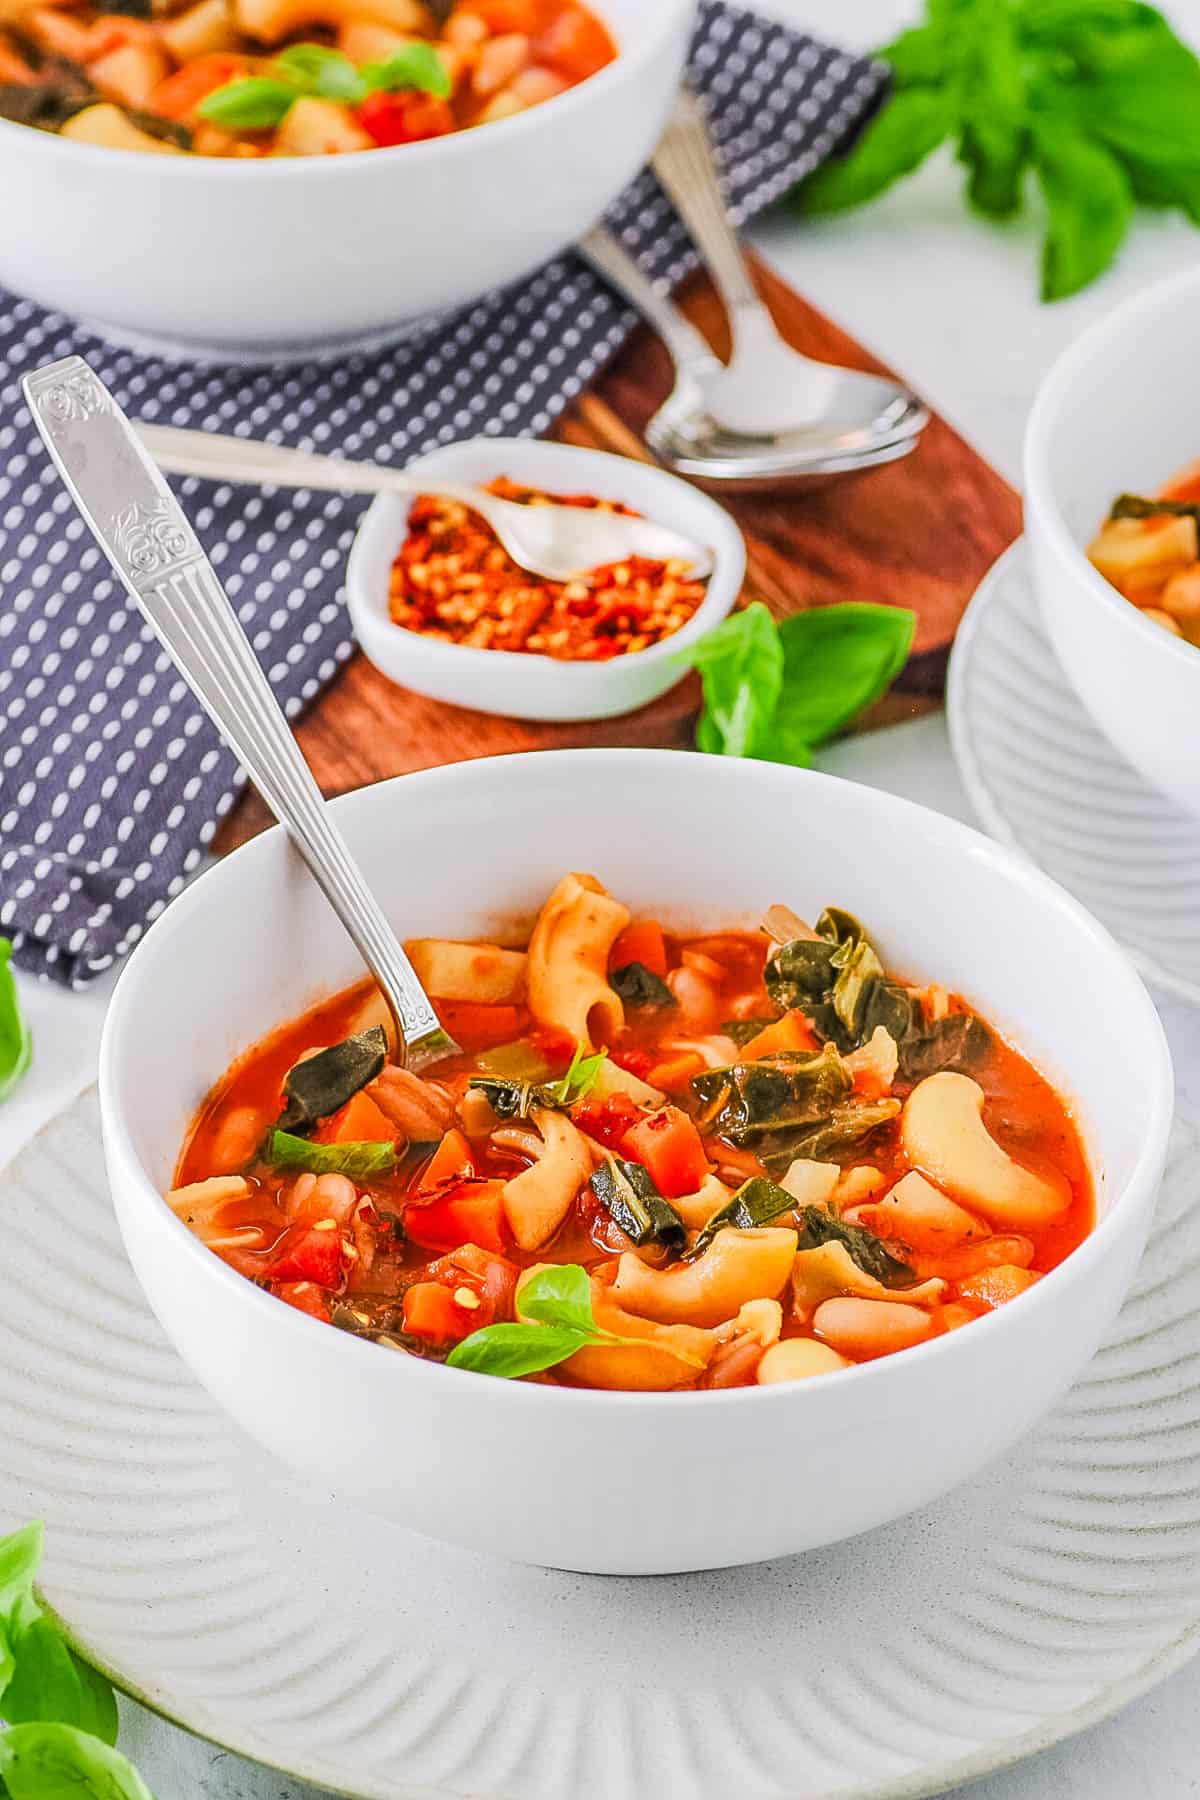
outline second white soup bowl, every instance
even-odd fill
[[[238,851],[180,896],[135,952],[115,992],[103,1039],[100,1080],[106,1152],[115,1206],[131,1259],[159,1320],[202,1384],[243,1428],[312,1481],[415,1530],[518,1560],[591,1572],[662,1573],[752,1562],[845,1538],[930,1502],[1004,1452],[1049,1409],[1091,1356],[1121,1303],[1142,1250],[1166,1148],[1172,1102],[1171,1066],[1157,1014],[1122,953],[1078,904],[1029,865],[951,820],[866,788],[771,765],[679,753],[587,750],[475,761],[386,782],[335,802],[340,825],[400,933],[484,935],[529,919],[565,869],[591,870],[633,908],[684,926],[753,921],[777,899],[810,916],[832,901],[862,916],[894,969],[960,990],[1046,1072],[1076,1107],[1094,1171],[1100,1220],[1079,1249],[1028,1293],[979,1322],[910,1351],[810,1381],[726,1392],[658,1394],[576,1391],[452,1371],[345,1335],[286,1306],[232,1271],[176,1218],[162,1198],[193,1113],[233,1057],[324,992],[360,977],[358,960],[279,830]]]
[[[1147,619],[1091,565],[1085,550],[1122,492],[1152,494],[1180,468],[1200,457],[1200,362],[1195,353],[1196,320],[1200,309],[1200,270],[1148,289],[1084,334],[1055,365],[1039,394],[1028,425],[1025,449],[1026,523],[1040,608],[1062,667],[1097,724],[1121,753],[1151,784],[1192,815],[1200,815],[1200,650]]]

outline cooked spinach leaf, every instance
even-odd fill
[[[483,1093],[499,1119],[506,1121],[527,1119],[534,1109],[566,1109],[591,1092],[608,1057],[603,1049],[589,1056],[577,1045],[565,1074],[556,1081],[533,1080],[501,1075],[474,1076],[468,1082],[469,1089]]]
[[[801,1251],[816,1248],[828,1242],[841,1243],[859,1268],[886,1286],[896,1288],[912,1284],[917,1280],[916,1272],[906,1263],[893,1255],[878,1236],[863,1227],[847,1223],[825,1208],[809,1204],[801,1209],[802,1228],[798,1247]]]
[[[749,1229],[767,1226],[797,1205],[794,1197],[774,1182],[762,1177],[753,1177],[748,1180],[720,1207],[709,1217],[688,1254],[687,1260],[692,1260],[705,1250],[720,1230],[726,1227]]]
[[[1200,503],[1140,496],[1126,493],[1119,496],[1111,506],[1109,520],[1134,519],[1140,520],[1158,516],[1190,517],[1200,522]]]
[[[387,1059],[387,1038],[382,1026],[375,1026],[294,1065],[285,1078],[284,1093],[287,1104],[277,1126],[282,1132],[305,1132],[338,1110],[382,1071]]]
[[[396,1144],[386,1141],[351,1141],[329,1144],[319,1144],[276,1128],[269,1135],[262,1151],[262,1160],[274,1167],[311,1172],[315,1174],[338,1173],[358,1181],[393,1174],[397,1166]]]
[[[845,1053],[864,1045],[881,1025],[898,1045],[900,1076],[912,1082],[945,1066],[964,1067],[981,1057],[990,1040],[985,1026],[972,1013],[956,1014],[927,1026],[920,1001],[901,984],[888,978],[875,948],[860,921],[841,909],[827,908],[816,922],[816,939],[801,938],[779,945],[768,957],[764,982],[773,1001],[783,1009],[798,1008],[823,1038]]]
[[[626,1004],[660,1007],[674,1006],[676,1002],[667,983],[640,962],[632,962],[610,972],[609,984]]]
[[[77,112],[97,101],[99,96],[85,86],[72,87],[56,82],[20,83],[0,82],[0,117],[21,124],[55,132]]]
[[[874,1131],[894,1118],[900,1110],[900,1101],[893,1099],[870,1101],[854,1098],[835,1104],[825,1117],[806,1129],[770,1134],[756,1144],[756,1154],[771,1173],[784,1173],[792,1161],[798,1158],[809,1160],[829,1160],[860,1143]]]
[[[681,1250],[687,1238],[683,1222],[674,1209],[659,1193],[647,1169],[640,1163],[610,1157],[591,1177],[590,1184],[595,1195],[622,1231],[636,1244],[658,1243],[673,1251]]]
[[[851,1092],[852,1078],[835,1046],[828,1044],[819,1053],[781,1052],[765,1058],[702,1072],[691,1079],[691,1088],[703,1107],[698,1122],[702,1129],[716,1132],[742,1147],[768,1134],[810,1126],[827,1117],[837,1102]]]

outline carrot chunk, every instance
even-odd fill
[[[659,1192],[668,1198],[695,1192],[707,1176],[709,1165],[702,1141],[694,1124],[680,1109],[670,1106],[636,1123],[625,1134],[621,1145],[628,1155],[646,1167]]]
[[[667,974],[667,960],[664,936],[661,926],[653,920],[639,920],[631,923],[617,937],[610,952],[609,967],[615,970],[633,963],[638,963],[660,978]]]

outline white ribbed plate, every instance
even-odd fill
[[[1155,1231],[1134,1295],[1092,1370],[1034,1439],[969,1488],[898,1525],[824,1552],[742,1571],[656,1579],[592,1578],[520,1568],[434,1545],[306,1489],[231,1428],[189,1377],[149,1315],[123,1253],[104,1185],[95,1099],[86,1095],[0,1176],[0,1530],[39,1514],[48,1521],[46,1595],[96,1660],[157,1709],[227,1746],[323,1785],[375,1800],[814,1800],[927,1795],[1041,1748],[1108,1713],[1186,1659],[1200,1633],[1200,1215],[1200,1129],[1179,1126]]]
[[[1200,1003],[1200,825],[1157,794],[1100,733],[1067,680],[1045,632],[1031,581],[1027,549],[1022,540],[997,561],[975,594],[957,634],[949,672],[947,702],[951,740],[962,781],[988,832],[1024,853],[1081,900],[1122,943],[1147,979],[1183,1000]]]

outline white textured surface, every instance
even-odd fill
[[[522,1569],[434,1545],[307,1492],[224,1423],[175,1358],[143,1303],[121,1249],[102,1176],[95,1101],[88,1095],[19,1156],[0,1185],[7,1249],[0,1281],[0,1349],[7,1375],[1,1401],[0,1530],[40,1508],[48,1522],[48,1596],[99,1657],[160,1707],[250,1753],[380,1800],[748,1800],[919,1795],[1050,1741],[1118,1704],[1185,1655],[1200,1625],[1200,1342],[1194,1329],[1200,1220],[1191,1204],[1200,1170],[1200,1138],[1194,1125],[1180,1127],[1153,1240],[1136,1287],[1104,1352],[1051,1421],[1014,1456],[968,1489],[890,1529],[805,1558],[722,1574],[652,1580],[603,1580]]]
[[[1028,854],[1039,866],[1074,892],[1126,947],[1149,980],[1182,1000],[1200,1001],[1200,823],[1177,810],[1124,761],[1093,724],[1055,658],[1033,593],[1027,548],[1022,541],[1000,560],[976,595],[955,640],[948,694],[950,732],[958,767],[977,813],[991,834]]]

